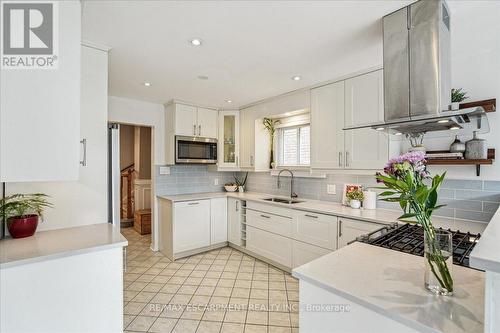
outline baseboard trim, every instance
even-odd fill
[[[178,253],[174,254],[174,261],[178,259],[184,258],[190,256],[201,253],[220,248],[228,246],[228,242],[226,241],[227,242],[223,242],[204,247],[192,250],[185,251]]]
[[[290,274],[292,269],[267,258],[259,255],[241,246],[228,242],[228,246],[233,248],[246,254],[273,266],[277,268],[287,272]]]

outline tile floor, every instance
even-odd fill
[[[130,227],[121,231],[129,242],[127,253],[127,271],[124,275],[124,332],[156,332],[161,333],[178,332],[182,333],[199,332],[228,332],[232,333],[247,332],[298,332],[298,281],[289,274],[252,257],[228,247],[207,252],[172,262],[159,253],[150,250],[150,235],[141,236]]]

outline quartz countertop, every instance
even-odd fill
[[[263,203],[292,209],[350,218],[377,223],[388,224],[396,222],[398,217],[402,215],[401,211],[377,208],[373,210],[359,209],[353,209],[339,203],[301,198],[296,199],[303,202],[292,204],[287,204],[267,201],[262,199],[273,197],[280,197],[275,195],[255,192],[209,192],[207,193],[186,194],[178,195],[158,195],[158,198],[168,200],[172,202],[178,202],[196,200],[200,200],[223,197],[231,197],[243,200],[257,201]],[[482,233],[486,227],[487,223],[474,222],[470,221],[438,217],[433,217],[433,224],[438,227],[449,228],[453,230],[458,230],[475,233]]]
[[[97,224],[37,232],[34,236],[18,239],[5,239],[0,241],[0,268],[2,269],[52,259],[80,254],[95,251],[127,246],[129,242],[120,234],[120,229],[108,223]]]
[[[484,322],[484,273],[473,269],[453,265],[452,270],[455,288],[453,297],[438,297],[428,292],[424,287],[424,259],[421,257],[370,245],[356,242],[299,267],[293,270],[292,275],[392,319],[422,332],[459,333],[483,332]]]
[[[484,270],[500,273],[500,208],[499,208],[488,225],[477,245],[474,248],[470,255],[470,265],[473,267]]]

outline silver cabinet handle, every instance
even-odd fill
[[[339,220],[339,237],[342,237],[342,220]]]
[[[188,205],[197,205],[200,203],[198,202],[189,202]]]
[[[250,165],[253,166],[254,164],[254,160],[253,156],[250,156]]]
[[[201,125],[198,125],[198,135],[201,136]]]
[[[238,166],[239,164],[239,159],[237,155],[235,158],[235,165]]]
[[[350,161],[349,163],[350,156],[349,151],[346,151],[345,154],[345,163],[346,167],[349,167],[350,165]]]
[[[124,247],[123,250],[123,271],[126,272],[127,270],[127,247]]]
[[[83,148],[83,158],[80,162],[80,163],[82,166],[86,166],[87,164],[87,139],[83,138],[80,142],[82,144]]]
[[[343,153],[341,152],[339,152],[339,158],[338,163],[339,167],[342,167],[342,159],[343,155],[342,157]]]
[[[268,218],[266,219],[272,218],[269,216],[261,214],[260,216],[264,218]]]
[[[307,214],[304,215],[307,217],[313,218],[317,219],[318,217],[318,216]]]
[[[239,210],[239,201],[237,201],[235,203],[237,213]]]
[[[196,135],[196,126],[194,123],[193,128],[193,135]]]

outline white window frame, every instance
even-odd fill
[[[308,164],[299,164],[300,160],[300,129],[305,127],[309,127],[309,133],[311,134],[310,123],[303,123],[299,125],[287,126],[282,126],[277,128],[275,136],[275,148],[274,146],[275,155],[274,157],[277,168],[288,168],[301,169],[310,168],[310,159]],[[295,164],[283,164],[283,153],[284,149],[283,131],[290,129],[294,129],[298,129],[297,134],[297,160]],[[309,145],[309,151],[311,148]]]

